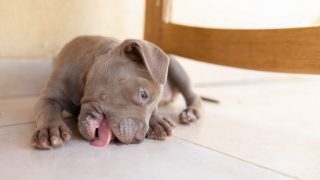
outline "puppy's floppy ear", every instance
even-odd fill
[[[122,49],[124,54],[127,55],[130,59],[143,63],[146,67],[153,80],[161,84],[165,84],[167,79],[169,62],[169,58],[160,48],[153,44],[149,42],[141,40],[137,40],[129,39],[130,40],[125,40],[122,44]]]

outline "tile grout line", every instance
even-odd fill
[[[257,167],[262,168],[269,171],[282,175],[288,177],[299,180],[299,178],[282,172],[278,171],[274,169],[257,164],[253,162],[247,161],[249,160],[242,159],[240,158],[215,149],[214,148],[210,148],[200,144],[195,143],[185,139],[179,137],[173,136],[174,137],[178,139],[186,142],[206,149],[212,151],[222,154],[231,158],[234,159],[250,164]]]
[[[0,128],[12,127],[15,126],[26,125],[31,124],[35,124],[35,122],[33,121],[31,122],[25,122],[12,124],[8,124],[0,125]]]
[[[27,122],[23,122],[19,123],[9,124],[0,125],[0,129],[1,128],[4,127],[2,128],[17,126],[24,125],[33,124],[37,123],[34,121],[31,121]],[[73,119],[73,117],[64,117],[64,120]]]
[[[39,93],[33,93],[35,94],[29,93],[31,94],[16,95],[0,96],[0,100],[9,100],[14,99],[29,98],[37,98],[39,97]]]

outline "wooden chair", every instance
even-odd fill
[[[296,73],[301,73],[320,74],[320,27],[293,28],[283,29],[240,30],[234,29],[214,29],[194,27],[179,25],[170,22],[171,0],[146,0],[145,31],[145,39],[154,43],[163,49],[165,52],[210,63],[237,67],[257,70],[283,72]]]

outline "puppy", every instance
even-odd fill
[[[186,103],[186,109],[182,111],[179,117],[181,123],[187,124],[200,119],[202,110],[201,99],[191,88],[189,77],[177,61],[171,58],[155,45],[147,41],[130,39],[121,42],[115,39],[98,36],[80,36],[65,45],[55,59],[52,72],[41,92],[35,109],[36,129],[32,137],[32,144],[35,148],[48,149],[59,147],[70,140],[72,133],[62,118],[62,112],[66,111],[78,117],[78,127],[82,136],[96,146],[106,146],[113,138],[125,144],[140,142],[147,138],[162,140],[171,135],[175,124],[168,118],[157,113],[158,105],[163,105],[172,101],[177,92],[183,93]]]

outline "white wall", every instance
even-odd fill
[[[0,0],[0,58],[27,57],[51,57],[57,53],[61,46],[74,37],[83,34],[93,34],[111,36],[122,39],[127,38],[143,38],[144,14],[144,8],[145,4],[144,0]]]
[[[235,28],[278,28],[299,27],[320,25],[320,0],[173,0],[173,8],[172,21],[182,24],[190,24],[202,27]]]

